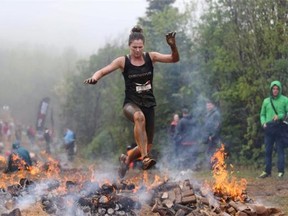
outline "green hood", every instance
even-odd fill
[[[280,81],[274,80],[276,81],[272,81],[270,85],[270,95],[272,98],[272,89],[274,85],[275,87],[275,85],[279,87],[279,94],[277,95],[277,99],[282,93],[282,86]]]

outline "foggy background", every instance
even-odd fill
[[[0,15],[1,36],[0,34],[1,47],[10,47],[21,43],[25,43],[33,45],[43,45],[57,49],[61,49],[67,47],[72,47],[76,48],[78,52],[85,54],[90,54],[94,52],[105,43],[122,35],[127,35],[132,27],[136,24],[137,18],[144,15],[148,3],[144,0],[53,0],[1,0]]]
[[[57,116],[60,112],[59,102],[61,102],[57,96],[61,95],[60,100],[63,99],[63,79],[68,79],[70,74],[72,75],[76,73],[76,62],[82,59],[87,59],[106,43],[117,40],[127,40],[127,36],[132,28],[137,22],[137,18],[144,15],[147,5],[146,0],[90,0],[86,1],[74,0],[62,0],[58,1],[38,0],[0,0],[0,73],[1,77],[0,84],[0,119],[10,122],[12,117],[15,124],[35,125],[38,109],[40,102],[45,96],[51,99],[49,112],[53,111],[56,126],[58,122]],[[49,127],[51,113],[48,113],[47,126]],[[7,107],[9,107],[9,116],[7,113]]]

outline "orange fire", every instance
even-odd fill
[[[26,162],[21,158],[17,155],[16,154],[12,154],[12,165],[18,167],[19,170],[23,170],[26,169]]]
[[[7,173],[1,173],[0,176],[0,188],[5,188],[10,185],[19,183],[20,178],[27,178],[31,180],[38,179],[54,177],[52,178],[57,179],[61,180],[59,164],[58,165],[59,162],[50,157],[48,158],[45,167],[43,163],[39,162],[35,164],[32,166],[27,166],[25,161],[15,154],[13,154],[12,157],[12,163],[13,165],[18,167],[18,171],[17,172]],[[4,159],[5,164],[7,164],[7,162],[5,158]]]
[[[6,161],[5,157],[4,157],[0,155],[0,162],[5,163],[6,163]]]
[[[224,196],[226,196],[230,197],[234,200],[238,200],[243,201],[244,198],[243,193],[246,189],[247,183],[246,179],[242,179],[239,181],[234,177],[230,177],[231,175],[232,174],[227,171],[227,167],[225,163],[225,158],[227,154],[226,155],[225,151],[223,143],[220,148],[216,151],[214,155],[212,156],[211,161],[213,164],[213,175],[215,182],[213,186],[213,189],[214,193]]]

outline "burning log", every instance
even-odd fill
[[[19,196],[21,194],[22,190],[22,188],[20,184],[15,184],[7,187],[7,191],[13,196]]]
[[[187,212],[185,210],[181,209],[180,209],[176,212],[175,216],[185,216]]]
[[[165,214],[165,210],[164,210],[162,205],[161,204],[160,206],[161,202],[159,199],[155,199],[155,202],[151,210],[152,210],[153,213],[158,213],[161,215],[159,216],[164,216]]]
[[[175,204],[175,206],[174,206],[176,210],[183,209],[181,210],[189,211],[193,212],[195,209],[189,207],[179,204]]]
[[[205,205],[208,206],[210,205],[208,199],[205,197],[200,196],[196,196],[200,203]]]
[[[151,190],[158,191],[169,191],[173,189],[177,188],[181,189],[179,188],[179,184],[175,182],[172,182],[164,181],[160,183],[158,187],[155,186],[154,188],[150,188]]]
[[[171,200],[167,199],[163,201],[163,204],[169,209],[171,209],[173,205],[173,202]]]
[[[20,210],[21,209],[17,208],[15,209],[9,213],[7,214],[1,214],[1,216],[21,216],[22,215]]]
[[[122,190],[120,191],[126,190],[130,191],[135,189],[135,184],[132,183],[128,184],[123,181],[119,182],[116,182],[111,185],[117,190]]]
[[[155,203],[152,208],[152,212],[155,213],[159,213],[160,216],[168,216],[172,215],[171,216],[175,215],[175,211],[168,209],[170,208],[163,207],[161,202],[158,198],[157,200],[156,198]]]
[[[247,211],[251,211],[251,208],[250,208],[246,205],[242,203],[231,201],[230,200],[229,205],[230,205],[238,211],[242,212]]]
[[[196,196],[194,195],[186,197],[184,197],[182,199],[182,204],[194,203],[198,202],[196,200]]]
[[[182,202],[181,190],[179,186],[178,188],[176,188],[174,189],[175,197],[175,203],[178,204]]]
[[[52,197],[50,198],[47,196],[43,196],[41,200],[42,208],[43,210],[49,214],[53,214],[57,212],[58,206],[62,206],[60,205],[64,203],[60,201],[59,198]]]
[[[249,208],[253,211],[258,215],[265,216],[275,215],[276,216],[284,215],[279,209],[275,208],[267,208],[264,206],[256,204],[249,204],[251,203],[247,204]],[[244,211],[246,213],[249,215],[249,213]]]
[[[15,201],[13,199],[9,199],[9,200],[5,202],[5,208],[9,210],[13,209],[15,205]]]
[[[19,182],[20,186],[23,188],[25,188],[29,186],[34,185],[34,182],[29,180],[30,179],[25,178],[21,178]]]
[[[71,190],[77,186],[79,185],[75,182],[71,181],[66,181],[66,189]]]

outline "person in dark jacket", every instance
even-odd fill
[[[154,63],[158,62],[167,63],[174,63],[179,61],[179,55],[175,38],[176,32],[171,32],[166,35],[166,41],[171,49],[171,54],[162,54],[158,52],[144,52],[144,47],[145,39],[141,26],[137,26],[132,29],[128,39],[128,43],[130,50],[129,54],[117,58],[107,65],[94,73],[92,77],[85,80],[84,83],[89,84],[95,84],[104,76],[118,69],[120,69],[124,78],[125,84],[125,97],[123,105],[124,114],[134,125],[134,136],[137,147],[134,148],[132,154],[128,155],[123,154],[119,157],[120,165],[118,172],[120,178],[124,177],[128,169],[128,164],[141,156],[144,170],[149,169],[157,163],[148,153],[151,149],[154,135],[154,118],[155,114],[154,109],[156,102],[153,91],[153,83]]]
[[[175,136],[174,134],[175,149],[175,153],[176,161],[177,161],[179,166],[193,168],[193,170],[198,163],[198,161],[195,157],[198,152],[198,148],[196,136],[196,127],[197,127],[195,119],[192,116],[187,108],[183,108],[182,111],[182,117],[176,127]],[[185,162],[181,161],[185,159]]]
[[[215,103],[210,100],[206,101],[206,113],[204,118],[203,131],[204,134],[203,139],[203,143],[206,144],[206,157],[210,163],[211,157],[215,152],[220,143],[220,132],[221,118],[219,110],[216,106]]]
[[[282,84],[278,81],[273,81],[270,85],[270,96],[264,99],[262,105],[260,113],[260,121],[262,126],[264,130],[265,156],[265,169],[259,177],[260,178],[265,178],[271,176],[272,166],[272,155],[275,143],[278,160],[277,159],[278,177],[281,178],[284,176],[285,164],[285,154],[284,143],[281,138],[282,134],[281,126],[281,122],[284,118],[288,111],[288,98],[282,94]]]
[[[8,163],[5,173],[13,172],[21,170],[29,169],[30,166],[32,166],[32,161],[30,157],[30,154],[28,150],[22,146],[21,146],[19,141],[15,141],[12,145],[12,150],[11,154],[8,157]]]
[[[174,113],[173,116],[173,118],[169,126],[168,130],[169,140],[173,139],[173,138],[175,134],[177,125],[179,122],[180,118],[178,114],[176,113]]]
[[[178,146],[190,146],[196,143],[193,134],[193,128],[195,128],[195,122],[192,118],[192,117],[191,113],[190,115],[188,109],[184,108],[183,110],[182,108],[182,117],[176,127],[175,136],[174,134],[174,139]]]

